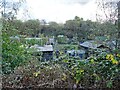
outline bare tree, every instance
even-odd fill
[[[120,43],[120,22],[119,24],[120,20],[120,13],[119,15],[120,11],[120,1],[118,0],[96,0],[96,2],[98,6],[97,13],[96,12],[96,17],[97,21],[104,22],[108,22],[112,23],[116,25],[116,31],[118,31],[114,33],[116,33],[116,49],[119,49]]]
[[[0,0],[0,10],[2,11],[0,11],[2,15],[3,18],[6,19],[10,19],[11,20],[15,18],[17,14],[17,13],[22,5],[24,2],[25,4],[25,0],[17,0],[19,1],[13,0]]]
[[[118,14],[117,4],[118,0],[96,0],[97,6],[98,6],[97,8],[96,19],[99,21],[104,22],[108,21],[106,22],[114,23],[117,19],[117,12]]]

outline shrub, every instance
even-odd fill
[[[4,74],[8,74],[12,72],[14,69],[16,67],[23,63],[25,63],[25,60],[26,62],[29,56],[27,53],[23,43],[22,43],[18,40],[11,40],[10,37],[12,35],[11,33],[14,33],[13,36],[16,32],[17,35],[17,31],[15,31],[14,32],[14,27],[10,26],[11,25],[7,22],[5,23],[4,23],[2,31],[2,40],[3,38],[2,43],[2,70]],[[11,31],[11,32],[10,34],[9,32]]]

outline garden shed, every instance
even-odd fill
[[[44,45],[43,47],[38,45],[33,45],[35,46],[31,46],[30,49],[35,49],[31,51],[36,53],[37,52],[36,56],[37,55],[41,55],[39,53],[43,52],[42,53],[42,55],[41,60],[44,61],[52,60],[53,58],[53,46],[51,45]]]
[[[102,44],[99,43],[95,41],[86,41],[82,43],[79,45],[85,48],[96,49],[102,45]]]
[[[52,60],[53,58],[53,49],[52,45],[45,45],[43,48],[42,46],[40,50],[43,54],[42,55],[42,60],[45,61]]]
[[[109,46],[108,48],[104,42],[99,42],[92,40],[90,41],[86,41],[80,44],[81,48],[85,50],[86,58],[90,56],[88,55],[92,55],[90,54],[95,55],[96,55],[100,52],[105,51],[109,51]]]

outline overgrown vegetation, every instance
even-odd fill
[[[90,56],[85,59],[80,59],[76,57],[68,57],[70,56],[63,51],[66,50],[78,50],[79,48],[79,43],[89,40],[94,40],[97,38],[95,37],[103,36],[107,39],[99,41],[117,41],[116,32],[117,34],[116,26],[112,23],[108,21],[103,23],[90,21],[91,20],[86,20],[86,21],[81,18],[80,19],[77,15],[73,20],[69,20],[64,23],[65,24],[61,24],[54,22],[49,22],[47,25],[45,20],[43,25],[39,20],[30,20],[23,22],[19,20],[17,20],[14,16],[10,16],[10,18],[6,17],[2,18],[3,23],[2,30],[2,82],[3,88],[84,88],[82,89],[91,88],[89,89],[98,88],[102,89],[105,88],[120,88],[120,54],[119,45],[118,47],[116,43],[116,48],[110,52],[102,52],[95,56],[91,54]],[[43,56],[41,52],[40,51],[39,56],[32,55],[32,53],[29,53],[30,50],[33,51],[33,49],[30,49],[31,46],[37,44],[41,46],[48,44],[47,42],[49,38],[54,37],[55,40],[53,45],[54,49],[54,53],[55,53],[55,50],[60,50],[60,52],[58,56],[58,58],[56,58],[55,54],[54,55],[52,60],[46,62],[42,62],[38,60]],[[26,38],[33,38],[30,40],[26,40]],[[36,38],[40,38],[38,40],[34,39]],[[13,39],[10,38],[12,37]]]
[[[115,51],[111,54],[103,55],[98,55],[98,57],[92,57],[88,59],[80,61],[78,58],[70,58],[66,55],[63,53],[61,53],[59,58],[56,61],[52,60],[49,62],[41,62],[36,58],[38,57],[32,56],[27,51],[27,46],[30,46],[35,44],[39,44],[39,43],[31,41],[23,41],[25,40],[24,38],[14,39],[14,40],[9,38],[12,36],[18,35],[20,34],[18,30],[12,25],[10,24],[14,21],[8,20],[9,21],[4,21],[3,25],[2,34],[3,41],[2,46],[2,59],[3,57],[2,63],[3,83],[3,87],[26,88],[33,87],[37,87],[41,88],[45,87],[52,88],[117,88],[119,87],[120,73],[120,53]],[[78,50],[78,45],[76,44],[72,45],[74,44],[69,45],[64,43],[65,44],[60,44],[58,43],[56,48],[62,51],[63,50],[71,50],[73,49]],[[44,36],[40,37],[43,38],[43,37]]]
[[[46,88],[44,87],[51,88],[92,88],[119,88],[120,78],[119,76],[120,74],[120,63],[119,58],[120,60],[120,54],[116,54],[118,55],[116,57],[111,54],[108,54],[103,57],[100,56],[96,58],[97,57],[92,57],[88,60],[81,61],[70,58],[69,59],[65,58],[61,61],[40,62],[37,60],[32,60],[28,61],[27,65],[23,65],[15,68],[14,73],[12,73],[9,75],[4,75],[3,80],[4,81],[3,84],[4,87],[11,87],[11,85],[15,88],[37,88],[35,87],[42,88]]]
[[[19,40],[11,40],[10,37],[12,32],[13,35],[13,33],[16,34],[16,31],[14,27],[12,27],[9,23],[12,21],[8,22],[6,20],[6,23],[3,22],[2,35],[2,40],[3,38],[2,43],[2,69],[3,73],[7,74],[12,72],[13,71],[16,66],[17,68],[20,64],[24,64],[26,60],[27,61],[29,59],[29,55],[27,53],[25,46],[25,44],[20,42]],[[10,32],[11,30],[11,33]]]

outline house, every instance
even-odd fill
[[[54,59],[53,58],[53,46],[51,45],[45,45],[42,47],[38,45],[33,45],[35,46],[31,46],[30,49],[35,49],[31,51],[34,53],[37,52],[37,54],[35,55],[40,56],[41,55],[42,56],[41,59],[42,61],[46,61]],[[42,53],[42,54],[39,53],[43,52]]]

